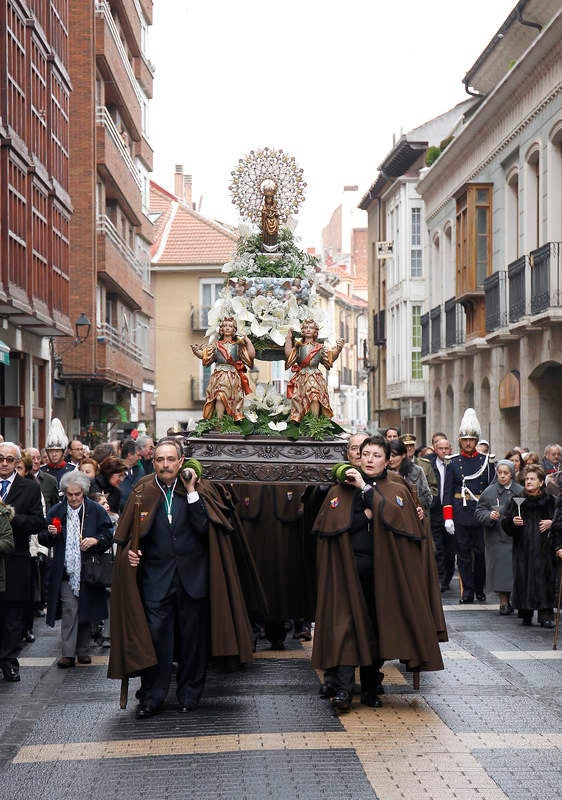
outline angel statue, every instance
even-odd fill
[[[287,386],[287,395],[292,401],[290,420],[299,423],[308,411],[315,416],[333,417],[333,412],[330,406],[326,381],[319,367],[321,363],[326,369],[330,369],[335,360],[339,357],[345,343],[343,339],[337,339],[335,348],[330,348],[318,341],[319,327],[313,318],[304,320],[301,326],[302,338],[296,339],[293,346],[292,329],[288,331],[285,341],[285,369],[291,369],[294,374]]]
[[[262,242],[266,251],[271,252],[275,252],[278,248],[279,216],[275,196],[277,189],[277,182],[271,179],[267,179],[262,182],[260,187],[264,197],[264,201],[261,214]]]
[[[192,344],[192,352],[202,360],[204,367],[215,363],[215,368],[210,377],[206,392],[206,401],[203,408],[203,418],[208,419],[215,415],[221,419],[225,413],[235,421],[241,421],[244,417],[243,410],[244,396],[252,392],[246,373],[248,367],[252,368],[256,354],[254,346],[247,336],[238,338],[236,320],[232,317],[224,317],[219,326],[219,338],[217,342],[206,346]]]

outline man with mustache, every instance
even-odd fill
[[[160,710],[166,699],[171,680],[173,659],[177,661],[176,692],[179,713],[187,713],[198,707],[203,692],[208,660],[211,655],[230,663],[243,664],[252,661],[252,634],[233,541],[236,537],[232,505],[215,485],[201,478],[201,464],[194,459],[184,462],[181,443],[170,437],[158,442],[154,455],[155,472],[140,479],[133,489],[120,519],[115,538],[118,548],[113,568],[111,599],[111,646],[108,677],[122,679],[141,674],[137,719],[149,718]]]
[[[183,477],[178,476],[184,460],[174,440],[165,440],[157,445],[154,455],[155,475],[147,476],[141,514],[140,545],[137,551],[129,549],[127,556],[129,565],[138,572],[137,580],[157,662],[142,672],[137,719],[149,718],[159,711],[167,696],[171,679],[174,654],[178,655],[177,696],[180,712],[187,712],[198,705],[204,687],[208,655],[208,605],[209,599],[208,514],[196,488],[197,474],[193,469],[186,469]],[[116,537],[118,541],[130,521],[127,509],[132,510],[130,501],[122,517]],[[176,627],[178,632],[176,643],[174,633]]]

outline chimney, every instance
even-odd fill
[[[179,200],[183,200],[184,182],[183,169],[183,165],[176,165],[175,170],[175,176],[174,191],[175,195]]]
[[[183,175],[183,199],[189,208],[193,208],[192,197],[192,175]]]

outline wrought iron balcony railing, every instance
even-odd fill
[[[507,271],[501,270],[493,273],[485,279],[484,284],[485,298],[486,330],[490,332],[497,330],[507,325],[507,304],[506,300],[507,288]]]
[[[441,306],[436,306],[430,310],[430,330],[431,352],[436,354],[441,348]]]
[[[561,242],[550,242],[531,252],[529,257],[531,280],[531,314],[539,314],[550,307],[561,307],[561,260],[560,256]]]
[[[508,265],[509,305],[509,322],[512,323],[519,321],[526,313],[526,287],[528,263],[527,256],[523,256]]]

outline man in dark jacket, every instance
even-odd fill
[[[461,586],[461,603],[473,603],[475,598],[480,601],[485,601],[485,571],[484,536],[483,528],[475,515],[477,502],[481,494],[493,480],[495,473],[492,455],[478,453],[476,446],[481,434],[480,426],[474,409],[468,408],[464,414],[459,431],[459,439],[460,451],[449,458],[445,474],[443,497],[443,508],[444,524],[448,534],[455,534],[458,566]]]
[[[157,663],[142,672],[140,696],[136,715],[140,720],[158,713],[166,698],[171,678],[174,653],[174,627],[180,631],[176,648],[178,657],[177,694],[180,712],[186,712],[197,707],[204,687],[209,649],[208,635],[209,593],[208,515],[195,487],[197,476],[194,470],[189,470],[184,484],[178,476],[183,459],[175,443],[166,441],[157,447],[154,458],[155,474],[144,479],[155,484],[154,502],[148,513],[150,519],[137,552],[128,550],[129,566],[139,569],[140,591],[156,657]]]
[[[231,503],[207,481],[197,481],[195,469],[184,469],[180,444],[168,439],[158,443],[155,455],[156,474],[143,477],[134,488],[121,517],[115,537],[118,549],[113,571],[111,598],[111,646],[108,677],[125,679],[140,674],[142,683],[137,717],[143,719],[156,713],[165,699],[174,655],[174,617],[178,623],[175,632],[175,643],[179,665],[177,676],[177,695],[180,713],[188,712],[197,706],[203,689],[208,655],[242,664],[252,661],[252,635],[235,545],[236,536]],[[136,528],[140,539],[138,555],[132,547]],[[160,623],[155,612],[159,605],[163,609]]]
[[[447,455],[450,453],[450,442],[444,437],[434,441],[434,454],[427,455],[427,460],[431,464],[437,483],[438,494],[434,496],[430,510],[430,525],[435,548],[435,554],[441,591],[444,592],[448,590],[455,570],[455,535],[447,532],[444,522],[443,513],[443,497]]]
[[[41,456],[39,450],[35,448],[28,448],[26,451],[31,458],[32,462],[31,477],[33,477],[39,485],[43,496],[45,507],[46,512],[54,505],[60,501],[60,496],[57,481],[51,474],[41,469]]]
[[[2,442],[0,446],[0,495],[3,501],[15,509],[15,515],[12,521],[12,526],[15,548],[13,552],[6,557],[6,591],[0,595],[0,664],[5,680],[14,682],[20,680],[18,657],[21,651],[21,638],[24,627],[24,613],[30,592],[31,572],[31,558],[29,548],[30,536],[38,533],[45,525],[39,485],[28,479],[21,477],[16,471],[16,465],[21,458],[21,452],[18,446],[9,442]]]
[[[145,474],[144,468],[140,462],[140,446],[132,439],[128,439],[123,442],[121,450],[121,459],[125,462],[126,468],[125,476],[119,487],[121,492],[120,511],[124,509],[132,489]]]

